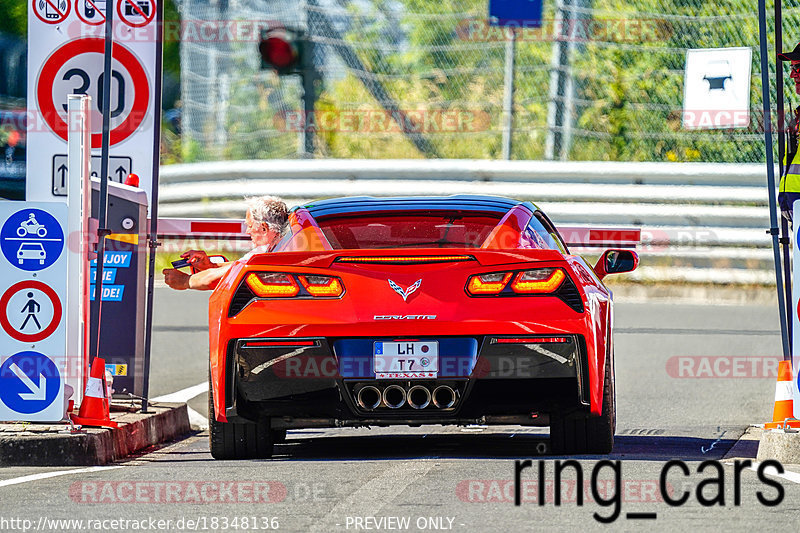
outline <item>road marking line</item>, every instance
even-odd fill
[[[204,382],[173,393],[153,398],[149,401],[156,402],[177,402],[181,403],[186,402],[204,393],[208,392],[208,382]]]
[[[191,428],[197,427],[198,430],[203,431],[209,429],[209,420],[204,416],[200,413],[193,409],[187,405],[187,412]]]
[[[779,477],[795,483],[800,484],[800,474],[791,471],[785,470],[783,474],[779,474],[774,468],[765,468],[764,473],[768,475]],[[760,464],[759,462],[754,461],[753,466],[749,467],[750,470],[757,471],[757,469]]]
[[[14,485],[28,482],[71,474],[86,473],[120,468],[124,465],[116,465],[114,466],[96,466],[92,467],[68,470],[42,473],[19,477],[0,481],[0,487]]]
[[[185,403],[202,394],[208,392],[208,383],[204,382],[194,386],[172,393],[151,399],[151,402],[172,402]],[[205,430],[209,428],[209,422],[207,418],[187,405],[187,412],[191,427],[196,427],[201,431]]]
[[[795,483],[800,484],[800,473],[793,472],[785,469],[783,474],[778,473],[774,468],[765,468],[764,474],[771,476],[779,477],[784,479]],[[756,472],[758,471],[758,467],[761,463],[754,461],[752,463],[753,466],[748,467],[749,470]],[[729,466],[733,466],[735,463],[729,462],[724,463]]]
[[[434,461],[404,461],[388,468],[382,469],[381,473],[364,484],[346,498],[341,500],[327,513],[316,521],[310,531],[331,531],[332,525],[341,520],[343,516],[359,516],[376,515],[385,505],[393,503],[396,497],[400,494],[410,485],[426,475],[434,465]]]

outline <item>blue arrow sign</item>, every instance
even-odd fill
[[[34,208],[28,208],[17,211],[8,217],[0,230],[0,249],[7,260],[13,265],[25,271],[40,271],[52,265],[60,256],[64,247],[64,235],[60,223],[49,213],[43,210]]]
[[[32,414],[42,412],[53,403],[59,393],[61,378],[58,368],[50,358],[43,354],[33,351],[23,351],[9,357],[0,367],[0,400],[6,407],[21,414]]]

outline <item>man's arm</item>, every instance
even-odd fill
[[[188,280],[188,288],[198,290],[213,290],[217,285],[220,280],[229,270],[232,263],[228,262],[219,265],[215,268],[211,268],[191,275]]]
[[[165,275],[165,281],[168,286],[176,290],[184,290],[188,289],[203,290],[213,290],[216,286],[221,278],[229,271],[232,262],[219,264],[219,266],[190,275],[175,269],[165,269],[161,272]]]

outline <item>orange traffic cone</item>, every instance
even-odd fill
[[[778,369],[773,416],[773,421],[765,424],[765,429],[775,429],[779,426],[784,427],[800,428],[800,420],[794,419],[793,408],[792,379],[792,374],[791,363],[788,361],[780,361]],[[783,423],[786,419],[786,424]]]
[[[110,420],[109,404],[106,395],[105,372],[105,362],[103,358],[96,357],[92,363],[90,376],[87,382],[84,397],[80,407],[78,416],[70,415],[73,422],[80,425],[107,427],[118,427],[117,423]]]

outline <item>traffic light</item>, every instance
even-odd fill
[[[314,43],[308,34],[298,30],[280,27],[260,31],[259,52],[261,59],[261,69],[273,69],[280,75],[300,75],[303,91],[302,96],[304,116],[311,120],[313,116],[321,78],[314,64]],[[305,129],[301,132],[303,152],[306,156],[312,156],[314,151],[314,131]]]
[[[284,28],[275,28],[266,30],[262,30],[259,45],[262,69],[273,69],[282,75],[287,74],[302,74],[303,67],[302,63],[304,50],[303,36],[301,32]]]

